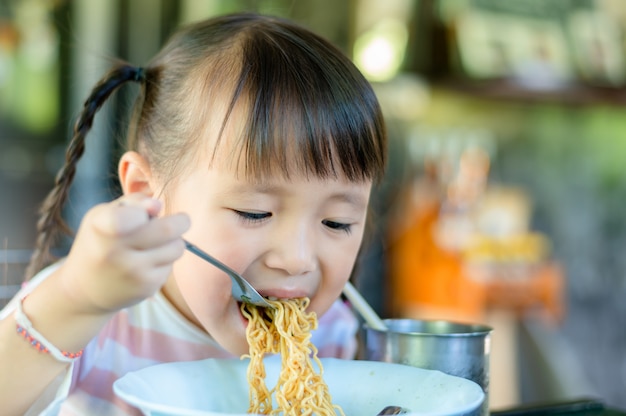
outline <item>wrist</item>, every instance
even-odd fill
[[[83,350],[75,352],[69,352],[61,350],[58,348],[38,331],[24,312],[23,307],[24,298],[19,300],[14,314],[14,318],[16,323],[16,331],[19,337],[20,336],[34,348],[43,353],[49,354],[60,363],[70,363],[82,356]]]
[[[59,276],[54,276],[60,269],[46,279],[25,298],[21,301],[22,312],[42,337],[61,351],[77,352],[83,349],[100,330],[113,314],[88,312],[84,301],[75,298],[65,290]]]

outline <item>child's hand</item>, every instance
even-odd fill
[[[69,255],[62,267],[61,279],[67,292],[76,303],[77,310],[87,313],[110,313],[136,303],[154,294],[164,284],[171,272],[173,262],[183,254],[185,247],[181,236],[190,226],[189,218],[184,214],[178,214],[157,218],[161,205],[159,201],[137,194],[122,197],[114,202],[96,206],[85,215]]]

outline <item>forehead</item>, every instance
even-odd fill
[[[341,169],[334,169],[341,166],[336,150],[329,147],[324,154],[310,150],[311,142],[316,140],[321,145],[327,146],[333,141],[327,137],[312,138],[307,136],[307,132],[302,130],[301,125],[293,115],[283,114],[289,110],[277,108],[275,117],[271,126],[259,126],[254,120],[254,109],[248,104],[248,100],[243,98],[236,101],[232,107],[228,109],[225,98],[220,105],[213,105],[211,113],[205,120],[200,131],[204,160],[200,162],[211,168],[227,169],[236,176],[254,183],[263,183],[276,177],[288,180],[291,176],[326,178],[330,179],[347,178]]]

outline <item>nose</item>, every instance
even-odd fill
[[[294,227],[275,234],[275,240],[269,253],[267,254],[266,261],[267,266],[273,269],[279,269],[284,271],[288,276],[295,276],[307,274],[315,270],[317,266],[315,252],[315,245],[313,231],[304,226]]]

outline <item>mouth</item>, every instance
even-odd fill
[[[254,308],[265,322],[272,322],[274,318],[273,308],[258,307],[252,304],[247,303],[238,301],[237,304],[240,314],[243,320],[247,323],[249,322],[249,318],[247,316],[252,315],[252,309]],[[273,301],[277,301],[281,299],[274,297],[267,297],[268,300]]]
[[[283,287],[263,290],[259,290],[259,293],[266,299],[272,301],[290,300],[292,299],[308,297],[311,298],[314,291],[313,289],[301,287],[292,286],[288,287]]]

